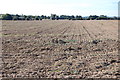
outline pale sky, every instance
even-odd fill
[[[0,14],[7,13],[13,14],[17,14],[34,15],[43,15],[41,14],[49,16],[51,13],[59,15],[65,14],[66,15],[79,15],[83,16],[96,15],[100,15],[117,16],[118,14],[118,4],[119,0],[0,0]]]

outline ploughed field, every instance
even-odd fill
[[[116,20],[83,20],[79,21],[65,20],[44,20],[40,21],[2,21],[2,59],[3,63],[2,68],[2,77],[13,78],[22,78],[26,77],[33,78],[115,78],[119,76],[119,72],[118,67],[119,69],[120,60],[118,60],[118,21]]]

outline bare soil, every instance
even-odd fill
[[[26,77],[33,78],[117,78],[120,74],[118,69],[119,67],[120,61],[118,58],[119,54],[118,53],[118,21],[116,20],[84,20],[80,21],[62,20],[45,20],[41,21],[2,21],[2,56],[3,66],[1,72],[2,70],[2,77],[5,78],[5,77],[10,78],[22,78]]]

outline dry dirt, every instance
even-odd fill
[[[26,77],[33,78],[115,78],[119,76],[119,70],[118,70],[120,62],[118,59],[119,54],[118,53],[118,21],[116,20],[87,20],[78,21],[60,20],[44,20],[42,21],[2,21],[2,59],[3,63],[2,68],[2,77],[13,78],[18,78],[18,77],[22,78]]]

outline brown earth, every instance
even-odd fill
[[[118,21],[116,20],[91,20],[74,21],[64,20],[44,20],[42,21],[2,21],[2,56],[3,66],[1,72],[2,70],[2,77],[13,78],[19,78],[17,77],[25,78],[23,77],[36,78],[115,78],[119,76],[119,72],[118,67],[119,69],[120,60],[118,60]]]

